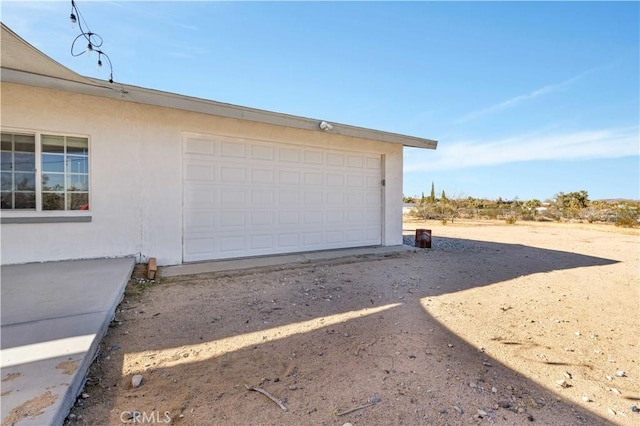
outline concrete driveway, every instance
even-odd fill
[[[84,384],[87,372],[97,352],[99,344],[115,314],[115,309],[121,300],[135,263],[134,258],[118,258],[1,266],[1,339],[0,352],[2,425],[61,425]]]

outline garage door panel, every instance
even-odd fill
[[[314,186],[321,186],[323,183],[323,176],[321,172],[305,172],[303,181],[305,185]]]
[[[368,189],[374,188],[376,189],[380,188],[381,182],[379,177],[377,176],[366,176],[365,187]]]
[[[226,229],[233,227],[243,227],[243,228],[247,226],[246,214],[247,212],[243,210],[231,211],[226,210],[219,212],[220,222],[219,224],[221,228]],[[212,215],[216,215],[213,212]]]
[[[380,157],[376,157],[368,156],[365,160],[365,167],[370,170],[381,170],[382,164],[381,165]]]
[[[372,244],[377,244],[376,241],[379,241],[380,235],[380,229],[377,227],[372,227],[364,229],[365,233],[364,237],[365,241],[366,241]]]
[[[311,207],[317,207],[322,205],[323,199],[323,191],[312,190],[314,191],[309,190],[304,193],[304,206]]]
[[[364,157],[360,156],[348,155],[347,158],[347,165],[351,168],[360,168],[364,167],[365,161]]]
[[[238,166],[236,167],[224,166],[220,168],[220,180],[222,184],[242,184],[246,183],[247,171],[244,167]]]
[[[332,153],[327,153],[326,160],[328,166],[335,166],[340,167],[344,166],[345,162],[345,158],[344,154]]]
[[[215,227],[215,213],[211,211],[205,210],[191,210],[185,212],[185,224],[190,230],[198,232],[210,232],[214,231]]]
[[[191,257],[199,256],[203,255],[207,256],[214,251],[214,238],[192,238],[185,242],[185,255],[187,254]]]
[[[381,222],[382,214],[378,209],[369,209],[364,212],[364,217],[363,222],[368,225],[374,224],[378,224]]]
[[[335,230],[333,231],[326,231],[325,235],[326,239],[326,242],[330,244],[339,244],[343,242],[344,240],[344,232],[340,230]]]
[[[346,181],[346,185],[348,189],[360,189],[364,187],[364,179],[365,177],[361,175],[348,175]]]
[[[382,214],[381,159],[380,155],[353,153],[344,151],[313,149],[269,142],[251,141],[222,137],[196,137],[186,136],[184,148],[184,242],[183,261],[196,261],[381,244]]]
[[[306,211],[303,213],[304,221],[304,225],[318,225],[323,223],[323,213],[320,209],[315,211]]]
[[[220,156],[224,158],[245,158],[246,154],[246,150],[247,148],[245,143],[239,142],[223,141],[221,145]]]
[[[217,199],[219,195],[217,188],[209,185],[190,185],[184,189],[184,196],[185,206],[189,206],[189,208],[213,208],[218,204]]]
[[[246,236],[242,235],[231,235],[227,236],[221,236],[218,238],[219,244],[219,248],[220,252],[228,254],[235,252],[240,255],[246,252]]]
[[[327,185],[333,187],[343,187],[344,185],[344,175],[340,174],[332,173],[328,173],[327,176]]]
[[[299,233],[279,233],[278,236],[278,247],[282,249],[288,250],[294,248],[300,247],[299,237]]]
[[[311,151],[308,150],[304,151],[304,162],[305,164],[316,165],[322,165],[323,163],[323,152],[319,151]]]
[[[261,160],[273,160],[275,157],[275,149],[272,145],[258,144],[252,144],[251,149],[251,158]]]
[[[303,235],[303,245],[307,247],[307,248],[311,246],[318,246],[322,244],[322,231],[318,231],[314,232],[304,232]]]
[[[376,191],[367,191],[362,194],[363,198],[363,202],[364,206],[369,207],[373,207],[378,208],[378,207],[380,200],[380,194]]]
[[[345,214],[343,210],[329,210],[326,214],[326,223],[335,226],[336,224],[340,224],[344,222],[344,218]]]
[[[216,155],[218,142],[209,138],[202,138],[192,137],[185,140],[184,148],[184,152],[187,153],[199,154],[208,155]]]
[[[364,218],[364,216],[363,211],[359,210],[355,211],[349,211],[347,214],[347,222],[352,224],[356,224],[362,222]]]
[[[286,226],[299,225],[300,223],[300,212],[296,210],[290,210],[286,211],[277,211],[278,217],[278,224],[281,225],[288,225]]]
[[[254,210],[249,213],[251,218],[251,226],[253,227],[274,226],[274,216],[273,212],[269,211],[259,210]]]
[[[185,174],[185,178],[187,181],[200,182],[204,182],[204,183],[216,181],[216,167],[209,164],[192,162],[187,164],[186,163]]]
[[[298,185],[300,181],[300,174],[298,171],[290,170],[280,170],[278,173],[278,184],[283,185]]]
[[[356,192],[350,191],[347,195],[347,205],[350,207],[355,207],[362,206],[364,199],[364,194],[361,192]]]
[[[359,229],[353,229],[355,230],[350,230],[346,231],[347,241],[350,242],[358,242],[364,240],[363,236],[364,236],[363,230]]]
[[[293,162],[298,163],[300,160],[300,149],[291,148],[285,147],[280,147],[278,150],[278,160],[282,162]]]
[[[226,187],[220,189],[220,204],[226,207],[230,207],[237,206],[244,207],[246,203],[247,198],[245,190],[241,188],[230,188]]]
[[[291,206],[298,206],[300,203],[300,194],[298,191],[290,190],[280,190],[278,194],[278,199],[279,205],[284,207]]]
[[[341,190],[337,190],[333,192],[328,192],[326,196],[328,205],[337,206],[341,206],[345,204],[346,196],[346,194]]]
[[[260,206],[271,206],[275,204],[275,195],[273,189],[262,188],[260,189],[251,190],[251,204],[255,206],[259,205]]]
[[[251,169],[251,183],[255,185],[262,185],[267,184],[272,185],[274,182],[274,171],[266,169]]]
[[[274,236],[270,234],[266,235],[252,235],[250,238],[251,250],[271,249],[275,248],[274,247]]]

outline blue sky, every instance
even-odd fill
[[[103,50],[112,59],[115,81],[239,105],[439,140],[437,151],[405,148],[404,195],[428,194],[433,180],[438,193],[444,189],[448,195],[512,199],[551,198],[555,193],[587,190],[591,198],[640,198],[640,2],[294,2],[136,2],[76,0],[90,30],[104,38]],[[79,29],[70,27],[70,2],[1,1],[2,22],[58,62],[85,76],[108,79],[108,71],[96,67],[96,55],[72,57],[69,48]]]

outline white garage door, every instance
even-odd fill
[[[381,155],[318,149],[302,146],[203,135],[185,134],[183,138],[183,260],[187,262],[374,245],[381,245],[382,225],[382,182]]]

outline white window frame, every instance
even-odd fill
[[[92,215],[92,195],[93,191],[92,178],[93,173],[91,140],[90,135],[67,132],[12,128],[1,127],[0,131],[3,133],[9,133],[29,135],[33,135],[35,139],[35,172],[36,208],[33,210],[16,210],[12,209],[0,210],[1,219],[3,224],[8,223],[31,223],[64,222],[90,222]],[[89,164],[88,183],[88,194],[89,210],[42,210],[42,135],[46,135],[70,137],[86,138],[88,142],[88,160]]]

